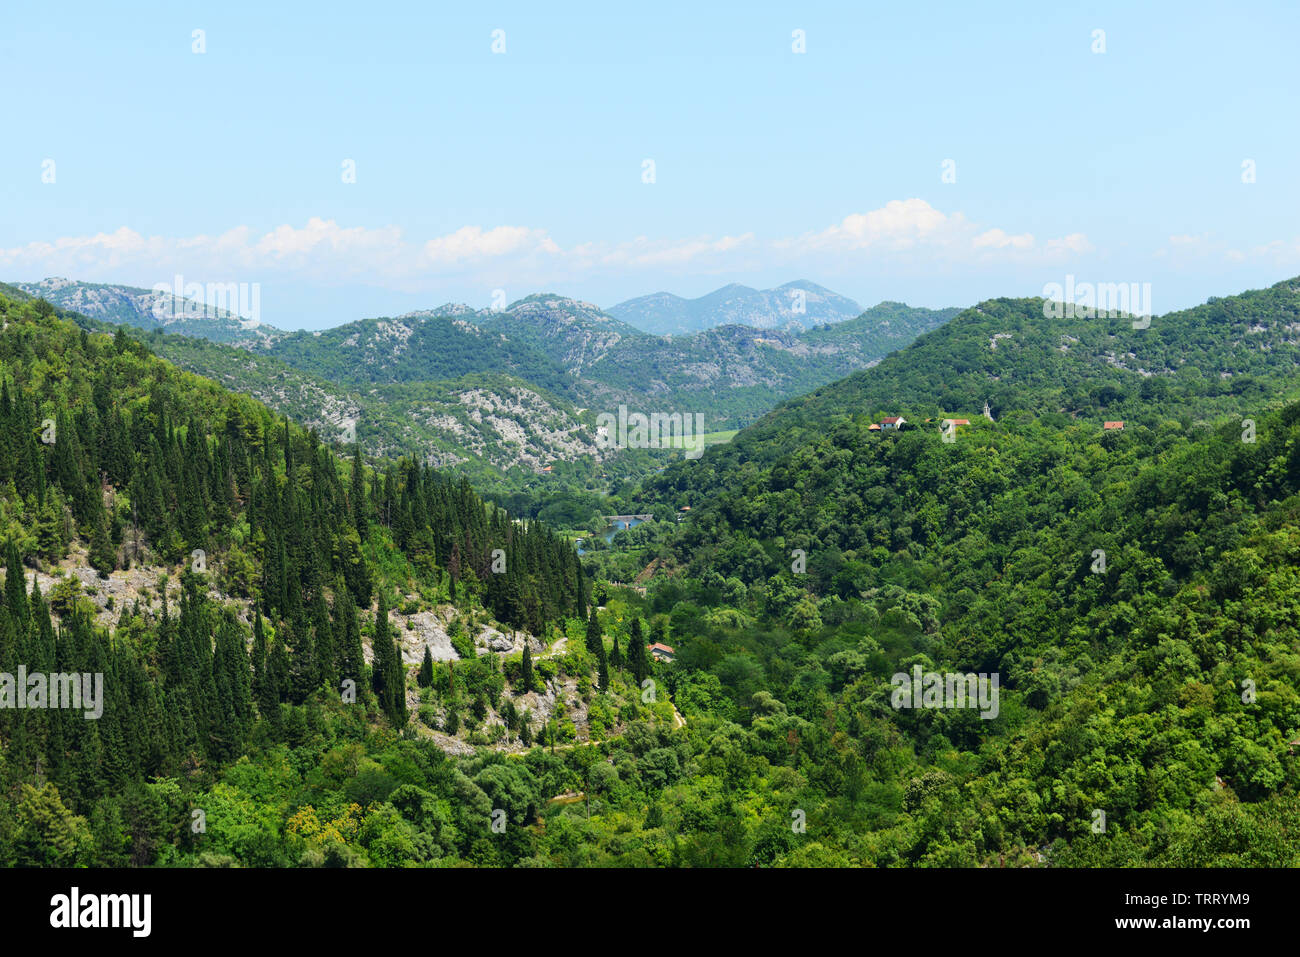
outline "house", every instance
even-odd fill
[[[540,469],[540,472],[544,474],[551,473],[553,470],[553,466],[549,465]]]
[[[875,423],[871,423],[868,427],[868,431],[875,432],[881,431],[881,426]]]
[[[965,418],[957,419],[950,418],[942,420],[942,424],[945,428],[949,427],[966,426],[970,426],[970,420]]]
[[[660,661],[671,662],[675,659],[675,651],[672,647],[662,643],[657,642],[646,646],[653,658]]]
[[[1103,424],[1103,429],[1107,431],[1122,431],[1125,425],[1124,421],[1105,421]]]
[[[882,430],[896,430],[900,429],[906,424],[906,420],[900,416],[889,416],[882,419],[881,426]]]

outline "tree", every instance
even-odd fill
[[[359,441],[354,443],[350,495],[352,511],[352,521],[362,541],[367,538],[367,516],[364,467],[360,445]]]
[[[639,688],[648,675],[649,671],[641,622],[640,617],[633,617],[630,630],[628,653],[628,663],[636,684]]]
[[[533,690],[533,664],[529,638],[525,635],[521,672],[521,683],[524,694],[528,693]]]
[[[423,659],[417,678],[417,685],[422,688],[431,686],[433,681],[433,661],[429,645],[425,644]]]
[[[95,509],[89,553],[89,563],[99,573],[99,577],[107,579],[116,566],[116,550],[113,546],[109,535],[107,518],[102,503],[99,508]],[[100,494],[96,487],[94,495]]]
[[[391,720],[395,720],[396,708],[395,688],[398,676],[393,666],[393,643],[389,633],[388,611],[386,590],[381,588],[379,596],[372,641],[372,666],[371,675],[372,687],[379,701],[381,709]]]

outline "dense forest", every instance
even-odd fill
[[[1285,327],[1296,320],[1294,282],[1130,331],[1127,322],[1044,320],[1040,301],[985,302],[868,371],[788,405],[699,461],[673,466],[614,504],[657,516],[582,557],[543,522],[515,520],[457,479],[406,460],[369,462],[157,358],[130,337],[87,333],[36,302],[0,301],[0,439],[3,443],[5,597],[0,613],[0,670],[103,672],[106,700],[98,722],[71,711],[0,711],[0,854],[5,865],[420,866],[793,866],[1294,865],[1300,861],[1300,581],[1300,414]],[[1001,705],[991,720],[972,709],[900,709],[891,699],[891,675],[915,668],[999,674]],[[103,576],[160,568],[159,592],[111,614],[66,576],[44,592],[35,579],[82,557]],[[403,658],[405,629],[432,612],[446,613],[454,659]],[[916,426],[883,435],[870,424],[901,412]],[[947,441],[933,419],[956,413],[972,419]],[[931,383],[936,361],[967,372]],[[648,644],[672,646],[672,660],[650,657]]]

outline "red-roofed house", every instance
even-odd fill
[[[675,655],[675,651],[672,647],[665,644],[656,642],[647,646],[653,658],[657,660],[670,662],[674,660]]]
[[[1103,424],[1103,429],[1107,431],[1122,431],[1125,425],[1124,421],[1105,421]]]
[[[899,429],[906,424],[906,420],[900,416],[890,416],[882,419],[881,426],[883,430],[895,430]]]
[[[871,423],[868,427],[868,431],[878,432],[881,431],[881,426],[875,423]]]
[[[970,426],[970,420],[963,418],[961,419],[944,419],[942,423],[945,426]]]

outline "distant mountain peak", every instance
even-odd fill
[[[255,314],[250,318],[228,309],[178,295],[174,292],[115,284],[88,283],[61,277],[49,277],[35,283],[17,282],[10,285],[29,295],[45,299],[56,307],[115,324],[204,338],[217,342],[239,344],[268,341],[283,334],[281,330],[261,322]],[[243,304],[245,288],[240,285],[237,299]]]
[[[795,280],[773,289],[759,290],[734,282],[694,299],[687,299],[668,292],[659,292],[620,303],[605,310],[610,315],[646,332],[656,335],[685,335],[724,325],[740,325],[763,329],[803,329],[843,321],[857,316],[863,311],[857,303],[817,284],[806,280]]]

